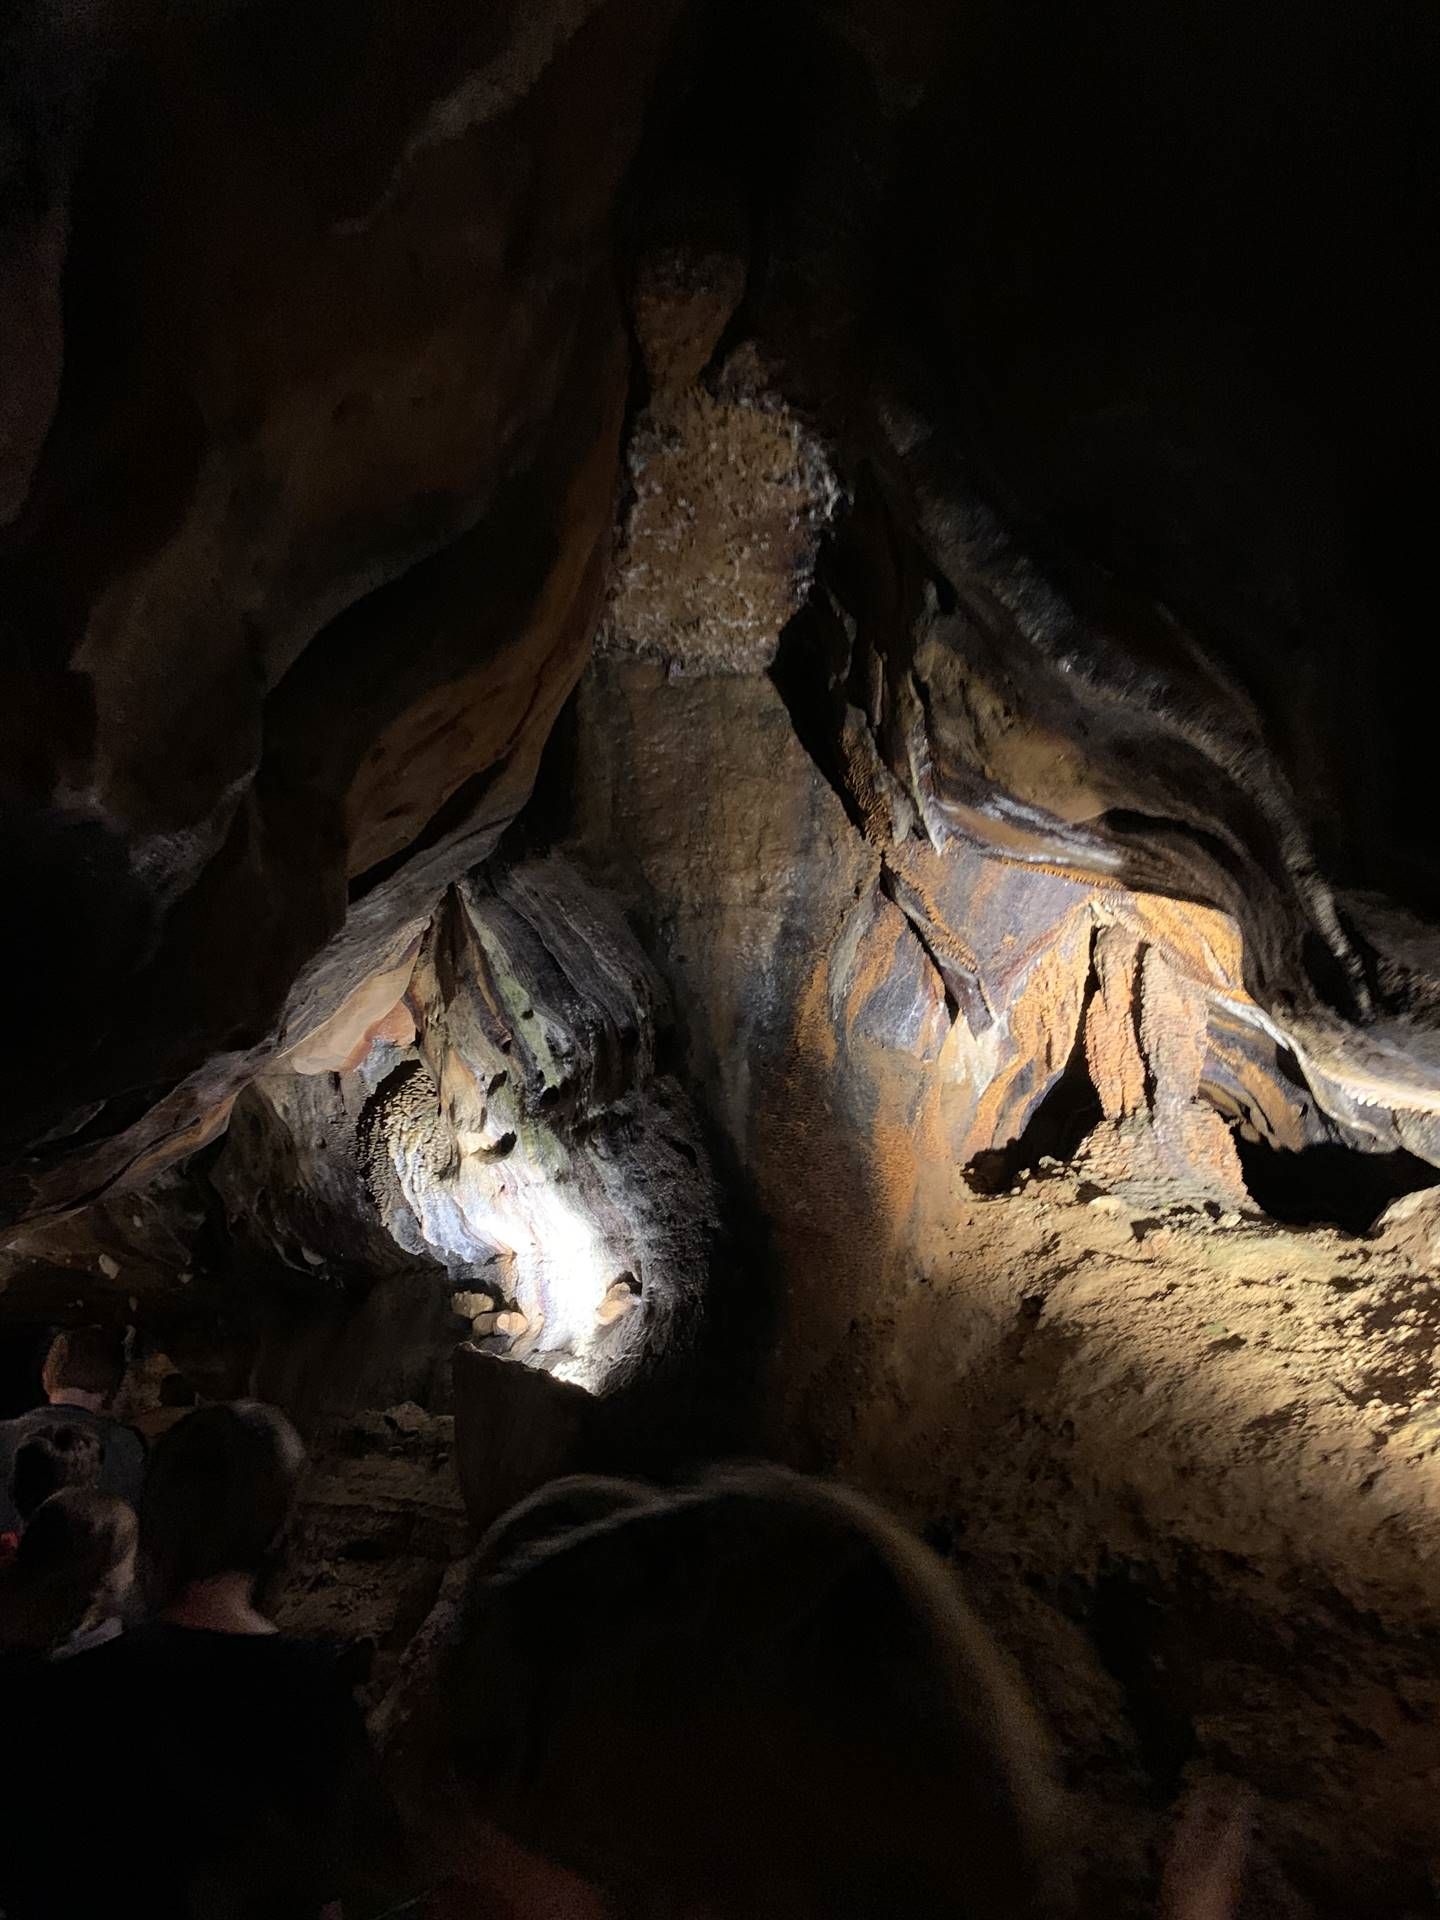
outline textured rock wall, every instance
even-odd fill
[[[797,730],[891,866],[958,845],[1223,911],[1244,937],[1232,974],[1338,1127],[1438,1156],[1432,943],[1397,908],[1425,901],[1428,869],[1405,808],[1412,705],[1394,697],[1407,622],[1393,554],[1367,594],[1355,420],[1316,379],[1342,353],[1403,438],[1428,416],[1402,328],[1382,354],[1363,312],[1313,299],[1303,250],[1264,281],[1264,246],[1331,214],[1402,311],[1427,139],[1407,109],[1426,30],[1407,14],[1357,48],[1348,7],[1286,8],[1249,46],[1246,86],[1227,88],[1198,5],[1151,18],[1107,4],[1091,41],[1020,32],[1006,11],[838,0],[725,22],[716,10],[583,0],[462,18],[375,1],[343,22],[322,4],[52,9],[34,0],[8,23],[0,232],[11,339],[2,399],[6,896],[26,906],[25,1021],[6,1057],[6,1214],[58,1213],[215,1138],[245,1081],[404,959],[444,887],[490,849],[527,794],[540,749],[598,626],[605,649],[709,669],[776,669]],[[1083,164],[1014,151],[1012,101],[1037,93],[1059,130],[1073,125],[1072,70],[1095,82]],[[1302,192],[1294,166],[1227,200],[1226,275],[1204,275],[1222,181],[1284,137],[1321,184]],[[1314,131],[1343,93],[1368,189],[1337,173]],[[1390,844],[1413,856],[1388,905],[1336,891],[1395,881]],[[1110,38],[1149,82],[1111,95]],[[1171,98],[1186,141],[1151,140],[1153,103]],[[1349,726],[1371,771],[1358,785],[1342,751]],[[1101,351],[1086,331],[1086,299],[1108,320]],[[1290,28],[1314,51],[1287,67]]]
[[[5,621],[3,856],[7,890],[32,929],[23,969],[28,1017],[6,1059],[7,1212],[68,1206],[215,1132],[250,1074],[327,1018],[360,981],[404,953],[447,883],[486,853],[524,798],[550,724],[586,657],[607,559],[628,375],[617,261],[617,200],[672,15],[668,7],[587,3],[489,9],[470,20],[439,4],[346,13],[306,0],[297,6],[15,10],[4,98],[14,185],[5,202],[7,290],[0,599]],[[63,1030],[75,1041],[49,1063],[43,1035]]]
[[[451,1474],[450,1347],[529,1396],[639,1386],[689,1357],[703,1293],[724,1315],[736,1408],[758,1354],[773,1445],[873,1487],[963,1562],[1053,1715],[1111,1911],[1143,1899],[1156,1815],[1194,1770],[1236,1774],[1256,1791],[1274,1867],[1332,1915],[1434,1911],[1432,1201],[1411,1194],[1372,1237],[1278,1230],[1253,1205],[1289,1167],[1312,1214],[1369,1169],[1354,1225],[1440,1162],[1440,999],[1427,728],[1407,657],[1431,603],[1426,518],[1405,463],[1436,439],[1424,263],[1433,259],[1432,22],[1415,8],[1099,4],[1063,21],[1017,5],[670,6],[583,0],[484,9],[218,0],[181,13],[137,5],[16,8],[0,28],[0,620],[0,896],[19,907],[0,1143],[5,1320],[138,1319],[144,1382],[273,1393],[322,1442],[294,1620],[377,1621],[397,1654],[463,1539]],[[715,1260],[722,1214],[744,1257]]]
[[[773,1348],[765,1358],[770,1443],[787,1458],[870,1487],[955,1560],[1036,1687],[1060,1746],[1091,1894],[1106,1911],[1147,1911],[1167,1808],[1196,1777],[1232,1778],[1255,1799],[1255,1913],[1424,1913],[1436,1849],[1435,1457],[1429,1296],[1437,1266],[1433,1193],[1401,1200],[1374,1236],[1286,1230],[1265,1220],[1248,1195],[1222,1114],[1243,1111],[1285,1151],[1334,1137],[1311,1099],[1256,1048],[1236,1048],[1236,934],[1217,915],[959,852],[909,869],[911,912],[901,910],[881,858],[797,740],[767,676],[680,677],[614,660],[594,665],[580,686],[574,856],[613,889],[673,984],[691,1076],[721,1128],[720,1160],[764,1229],[763,1251],[781,1276]],[[1059,1161],[996,1151],[1031,1120],[1066,1067],[1092,1083]]]
[[[213,1177],[235,1238],[262,1271],[287,1271],[301,1296],[413,1277],[412,1293],[437,1303],[406,1340],[420,1369],[444,1364],[457,1337],[596,1391],[613,1392],[640,1375],[679,1365],[697,1340],[716,1227],[715,1199],[689,1099],[656,1057],[666,1018],[660,983],[615,912],[560,861],[478,869],[447,893],[405,973],[388,979],[393,1003],[338,1072],[310,1053],[261,1077],[245,1094]]]

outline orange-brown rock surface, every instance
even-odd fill
[[[775,668],[794,726],[883,854],[901,913],[916,860],[979,848],[1086,883],[1210,908],[1238,940],[1223,975],[1335,1124],[1387,1147],[1440,1156],[1431,953],[1336,892],[1396,878],[1379,842],[1410,848],[1407,755],[1367,789],[1346,772],[1344,729],[1410,725],[1376,665],[1395,620],[1333,577],[1353,532],[1349,496],[1240,350],[1227,387],[1181,325],[1185,224],[1206,202],[1183,165],[1164,232],[1111,192],[1111,218],[1146,239],[1126,271],[1157,282],[1153,348],[1075,368],[1066,303],[1049,306],[1050,258],[1012,259],[999,209],[1012,208],[1066,258],[1068,190],[1027,164],[997,175],[978,130],[1009,152],[1000,80],[1061,56],[1013,41],[1000,20],[835,0],[779,27],[763,53],[694,8],[602,0],[456,15],[377,3],[358,22],[319,4],[56,10],[32,3],[9,26],[3,120],[15,183],[0,207],[10,341],[0,402],[6,897],[24,903],[23,1029],[6,1060],[7,1212],[56,1212],[213,1140],[239,1087],[279,1051],[301,1049],[412,945],[445,884],[486,852],[525,800],[545,739],[593,641],[693,672]],[[1257,339],[1324,338],[1321,302],[1286,303],[1303,273],[1263,293],[1239,271],[1233,297]],[[1249,95],[1228,94],[1207,137],[1220,154],[1277,137]],[[1402,115],[1369,120],[1378,177],[1413,178]],[[1225,491],[1225,454],[1247,475],[1266,461],[1296,500],[1292,525],[1248,484]],[[1365,700],[1344,696],[1337,607],[1365,634]],[[922,214],[941,181],[976,250],[936,245]],[[1320,635],[1293,702],[1280,662],[1298,629]],[[1348,218],[1354,209],[1300,114],[1290,125]],[[1190,49],[1184,26],[1128,22],[1138,42]],[[1113,186],[1111,148],[1091,141],[1076,173]],[[1091,464],[1079,458],[1067,396],[1095,423]],[[997,317],[1001,283],[1029,317],[1018,329]],[[1137,107],[1126,92],[1109,127],[1121,145]],[[999,340],[1031,371],[1022,405]],[[1342,69],[1321,63],[1305,82],[1316,99]],[[765,131],[753,153],[731,136],[746,119]],[[1133,382],[1149,364],[1167,369],[1163,393]]]
[[[1150,1911],[1152,1855],[1168,1805],[1197,1777],[1237,1780],[1255,1799],[1259,1912],[1403,1913],[1440,1841],[1433,1796],[1434,1438],[1428,1295],[1434,1265],[1433,1191],[1397,1201],[1372,1236],[1274,1226],[1248,1195],[1223,1113],[1294,1160],[1336,1135],[1230,978],[1238,937],[1220,915],[960,852],[914,860],[902,884],[793,736],[777,689],[762,676],[673,679],[648,666],[605,660],[581,682],[575,854],[631,907],[688,1018],[688,1058],[783,1280],[764,1366],[773,1444],[788,1458],[869,1486],[954,1558],[1036,1686],[1064,1753],[1088,1887],[1106,1912]],[[986,1193],[966,1161],[1042,1124],[1036,1113],[1067,1088],[1074,1107]],[[1363,1837],[1343,1812],[1363,1805]]]

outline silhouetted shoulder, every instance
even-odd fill
[[[334,1647],[272,1635],[240,1635],[152,1623],[65,1662],[54,1703],[57,1721],[115,1785],[107,1812],[118,1843],[140,1848],[169,1887],[184,1895],[178,1913],[211,1911],[196,1889],[222,1884],[237,1916],[312,1913],[345,1890],[353,1859],[370,1843],[369,1829],[384,1830],[386,1807],[375,1791],[373,1763],[362,1720]]]
[[[78,1427],[94,1434],[102,1449],[102,1463],[98,1483],[101,1491],[112,1493],[138,1507],[147,1456],[147,1445],[138,1430],[109,1414],[67,1405],[44,1405],[0,1424],[0,1527],[15,1527],[17,1520],[10,1494],[10,1481],[16,1453],[29,1438],[65,1427]]]
[[[137,1628],[70,1661],[72,1683],[79,1697],[135,1693],[150,1703],[150,1713],[193,1727],[224,1725],[237,1740],[251,1729],[262,1739],[278,1718],[293,1735],[307,1717],[359,1738],[359,1717],[345,1680],[338,1648],[282,1635],[239,1635],[154,1622]]]

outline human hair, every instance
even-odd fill
[[[304,1448],[290,1422],[276,1409],[258,1402],[240,1401],[201,1408],[185,1416],[155,1447],[145,1479],[140,1512],[140,1542],[145,1581],[154,1605],[165,1606],[192,1582],[238,1571],[262,1581],[280,1552],[304,1459]]]
[[[38,1507],[23,1533],[0,1597],[0,1639],[7,1645],[41,1653],[51,1653],[73,1634],[117,1612],[129,1580],[137,1538],[136,1516],[128,1503],[116,1496],[88,1488],[66,1487]]]
[[[594,1516],[574,1525],[576,1482],[556,1488],[557,1525],[547,1530],[543,1492],[483,1543],[445,1679],[449,1775],[509,1835],[604,1892],[628,1920],[696,1910],[723,1920],[1030,1920],[1063,1906],[1049,1826],[1054,1800],[1035,1727],[1023,1698],[941,1562],[860,1496],[767,1466],[716,1474],[691,1489],[596,1499]]]
[[[557,1479],[520,1501],[494,1522],[484,1536],[479,1556],[481,1563],[496,1568],[516,1561],[533,1547],[542,1547],[580,1528],[649,1505],[665,1497],[645,1484],[612,1476],[578,1474]]]
[[[13,1504],[22,1522],[26,1522],[46,1500],[65,1487],[83,1488],[93,1486],[99,1478],[104,1453],[97,1435],[77,1425],[65,1425],[34,1433],[17,1448],[12,1465],[10,1490]]]
[[[108,1401],[118,1390],[125,1372],[124,1335],[116,1330],[93,1325],[60,1331],[50,1344],[43,1369],[43,1384],[47,1394],[66,1389],[96,1394]]]

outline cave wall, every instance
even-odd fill
[[[681,1365],[698,1343],[717,1229],[716,1198],[690,1098],[660,1056],[670,1013],[661,984],[613,905],[556,857],[479,869],[461,878],[440,903],[407,968],[391,978],[347,1057],[296,1055],[247,1089],[210,1176],[240,1256],[272,1281],[283,1273],[300,1300],[346,1290],[388,1298],[397,1279],[434,1309],[406,1337],[385,1339],[377,1327],[359,1347],[382,1347],[393,1364],[443,1368],[457,1336],[601,1395]],[[447,1403],[428,1383],[408,1393],[430,1407]],[[315,1371],[345,1379],[352,1369],[321,1366]]]
[[[488,852],[527,794],[539,751],[591,643],[756,667],[790,614],[782,681],[796,726],[856,811],[888,809],[896,841],[992,845],[1023,861],[1212,905],[1242,930],[1241,983],[1293,1051],[1332,1120],[1435,1157],[1434,959],[1414,910],[1435,902],[1405,651],[1428,602],[1406,470],[1435,417],[1424,324],[1434,133],[1418,90],[1434,28],[1411,7],[1281,6],[1261,24],[1196,4],[1151,17],[1121,0],[1049,32],[1020,9],[838,0],[768,9],[575,3],[463,13],[211,0],[181,20],[148,4],[55,11],[33,0],[7,23],[3,507],[5,874],[32,930],[16,979],[30,1014],[6,1054],[6,1216],[59,1213],[213,1139],[241,1085],[404,955],[446,885]],[[605,587],[618,490],[620,606]]]
[[[976,987],[964,1005],[882,884],[885,866],[796,738],[768,675],[683,676],[612,658],[590,668],[578,692],[573,857],[614,892],[672,985],[690,1078],[717,1129],[716,1163],[761,1230],[753,1255],[782,1275],[763,1372],[766,1444],[795,1464],[867,1487],[951,1558],[1034,1686],[1059,1744],[1092,1896],[1110,1911],[1143,1910],[1169,1805],[1196,1778],[1230,1778],[1252,1799],[1257,1913],[1423,1912],[1437,1843],[1436,1456],[1433,1280],[1440,1258],[1434,1191],[1399,1200],[1370,1235],[1276,1226],[1251,1199],[1217,1105],[1227,1028],[1208,1041],[1205,996],[1177,969],[1153,979],[1171,903],[1120,898],[977,856],[968,869],[939,864],[930,925],[958,925],[968,937]],[[1023,1133],[1078,1045],[1092,1096],[1045,1154],[1007,1160],[993,1192],[975,1146]],[[1275,1114],[1294,1154],[1319,1116],[1301,1106]],[[1155,935],[1149,980],[1131,981],[1138,927]],[[1234,933],[1201,920],[1219,952],[1234,955]]]
[[[1276,1911],[1424,1913],[1434,1853],[1432,1201],[1440,1153],[1440,1000],[1427,727],[1409,658],[1433,598],[1415,462],[1433,444],[1434,22],[1409,5],[1048,9],[838,0],[763,8],[568,0],[484,9],[214,0],[179,15],[135,5],[15,9],[0,32],[0,273],[9,351],[0,365],[0,872],[18,914],[1,1132],[0,1320],[19,1330],[91,1314],[137,1324],[138,1389],[273,1393],[319,1445],[294,1622],[375,1623],[396,1659],[465,1543],[454,1478],[452,1347],[623,1399],[724,1349],[733,1443],[763,1445],[871,1487],[960,1563],[1043,1697],[1113,1910],[1142,1901],[1161,1813],[1193,1773],[1233,1775],[1257,1794]],[[1325,1226],[1291,1232],[1262,1217],[1287,1180]]]
[[[215,1134],[241,1084],[411,944],[444,886],[488,850],[525,795],[547,730],[586,656],[606,563],[628,377],[614,209],[672,14],[665,6],[502,7],[467,20],[444,5],[346,15],[314,5],[200,7],[180,22],[164,9],[16,9],[8,29],[6,259],[13,266],[17,328],[4,365],[4,865],[31,930],[24,971],[29,1016],[6,1062],[7,1212],[56,1211]],[[76,1043],[48,1064],[41,1034],[64,1027]]]

